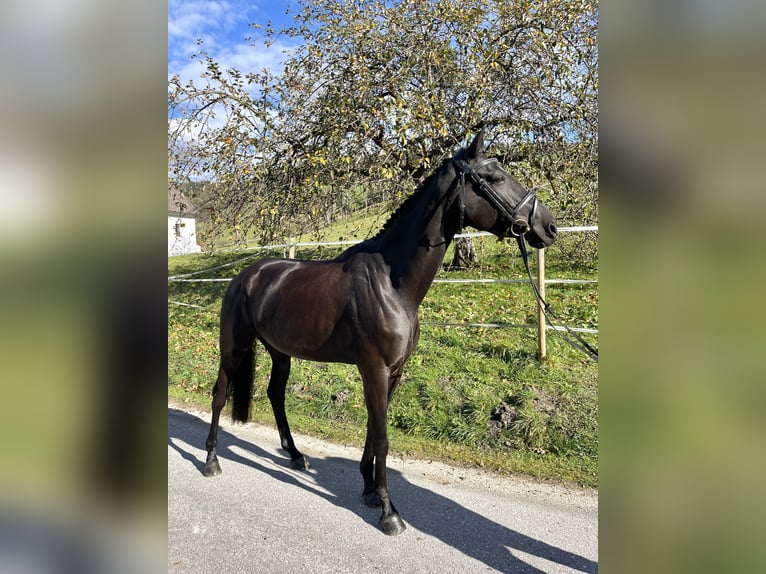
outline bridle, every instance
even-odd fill
[[[507,222],[506,232],[510,231],[513,236],[518,237],[522,236],[529,231],[538,203],[538,199],[534,191],[528,190],[513,208],[505,198],[498,194],[487,181],[478,174],[478,170],[489,164],[498,162],[497,158],[487,158],[474,168],[462,159],[455,158],[452,161],[460,177],[460,229],[462,229],[465,209],[465,176],[467,175],[482,194],[504,218]],[[520,213],[523,207],[531,201],[532,206],[526,217],[521,217]]]
[[[507,221],[507,227],[503,230],[502,235],[509,231],[517,240],[529,279],[547,322],[552,327],[558,331],[549,316],[551,315],[563,324],[563,330],[577,341],[564,337],[571,345],[582,351],[593,360],[598,362],[598,351],[572,330],[554,313],[550,306],[543,298],[532,276],[529,264],[527,247],[524,235],[530,230],[535,212],[538,204],[538,199],[534,191],[527,191],[515,206],[511,207],[507,200],[498,194],[487,181],[477,173],[479,169],[498,160],[494,158],[486,159],[473,168],[464,160],[457,158],[453,158],[453,163],[460,177],[460,220],[459,229],[463,230],[465,206],[465,175],[469,177],[479,191]],[[520,210],[531,201],[532,205],[526,218],[520,216]]]

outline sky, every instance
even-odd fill
[[[266,67],[277,73],[281,67],[280,62],[284,56],[283,52],[291,47],[287,39],[277,42],[270,48],[266,48],[261,41],[264,37],[263,32],[250,27],[251,22],[266,25],[270,20],[276,29],[292,24],[292,15],[285,14],[289,7],[293,12],[300,7],[295,0],[168,0],[168,78],[178,74],[183,81],[198,78],[203,70],[202,64],[191,57],[203,49],[225,68],[232,67],[244,73],[258,71]],[[249,35],[256,41],[255,48],[246,39]],[[197,43],[198,38],[205,42],[201,47]]]

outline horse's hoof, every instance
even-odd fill
[[[291,460],[290,465],[292,469],[297,470],[306,470],[310,468],[310,464],[306,458],[302,456],[301,457]]]
[[[208,477],[212,477],[223,473],[217,460],[213,460],[205,464],[204,471],[204,476]]]
[[[377,493],[373,491],[374,492],[368,493],[363,494],[365,505],[371,508],[376,508],[381,506],[381,501]]]
[[[380,522],[383,531],[386,535],[393,536],[401,534],[406,528],[405,524],[397,513],[382,516]]]

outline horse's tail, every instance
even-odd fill
[[[254,366],[254,349],[252,345],[245,351],[239,364],[232,376],[230,382],[232,389],[232,417],[233,421],[243,423],[248,421],[250,413],[250,405],[253,386]]]
[[[253,346],[255,337],[255,332],[247,311],[247,295],[238,276],[232,283],[224,296],[221,319],[221,349],[222,365],[228,365],[226,373],[228,377],[228,394],[232,399],[232,418],[234,422],[247,422],[250,414],[250,404],[253,386],[254,368],[255,355]]]

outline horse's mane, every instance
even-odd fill
[[[370,251],[374,251],[378,249],[378,240],[394,227],[398,222],[412,212],[425,193],[433,184],[441,170],[441,167],[433,172],[422,181],[411,195],[407,197],[401,205],[392,213],[384,224],[377,233],[366,240],[351,247],[338,256],[337,260],[344,260],[356,253]]]
[[[385,232],[392,228],[397,221],[406,213],[410,211],[412,207],[420,198],[423,192],[430,187],[441,169],[437,169],[427,177],[421,183],[411,195],[407,197],[403,203],[392,213],[379,231],[369,239],[374,240],[380,238]]]

